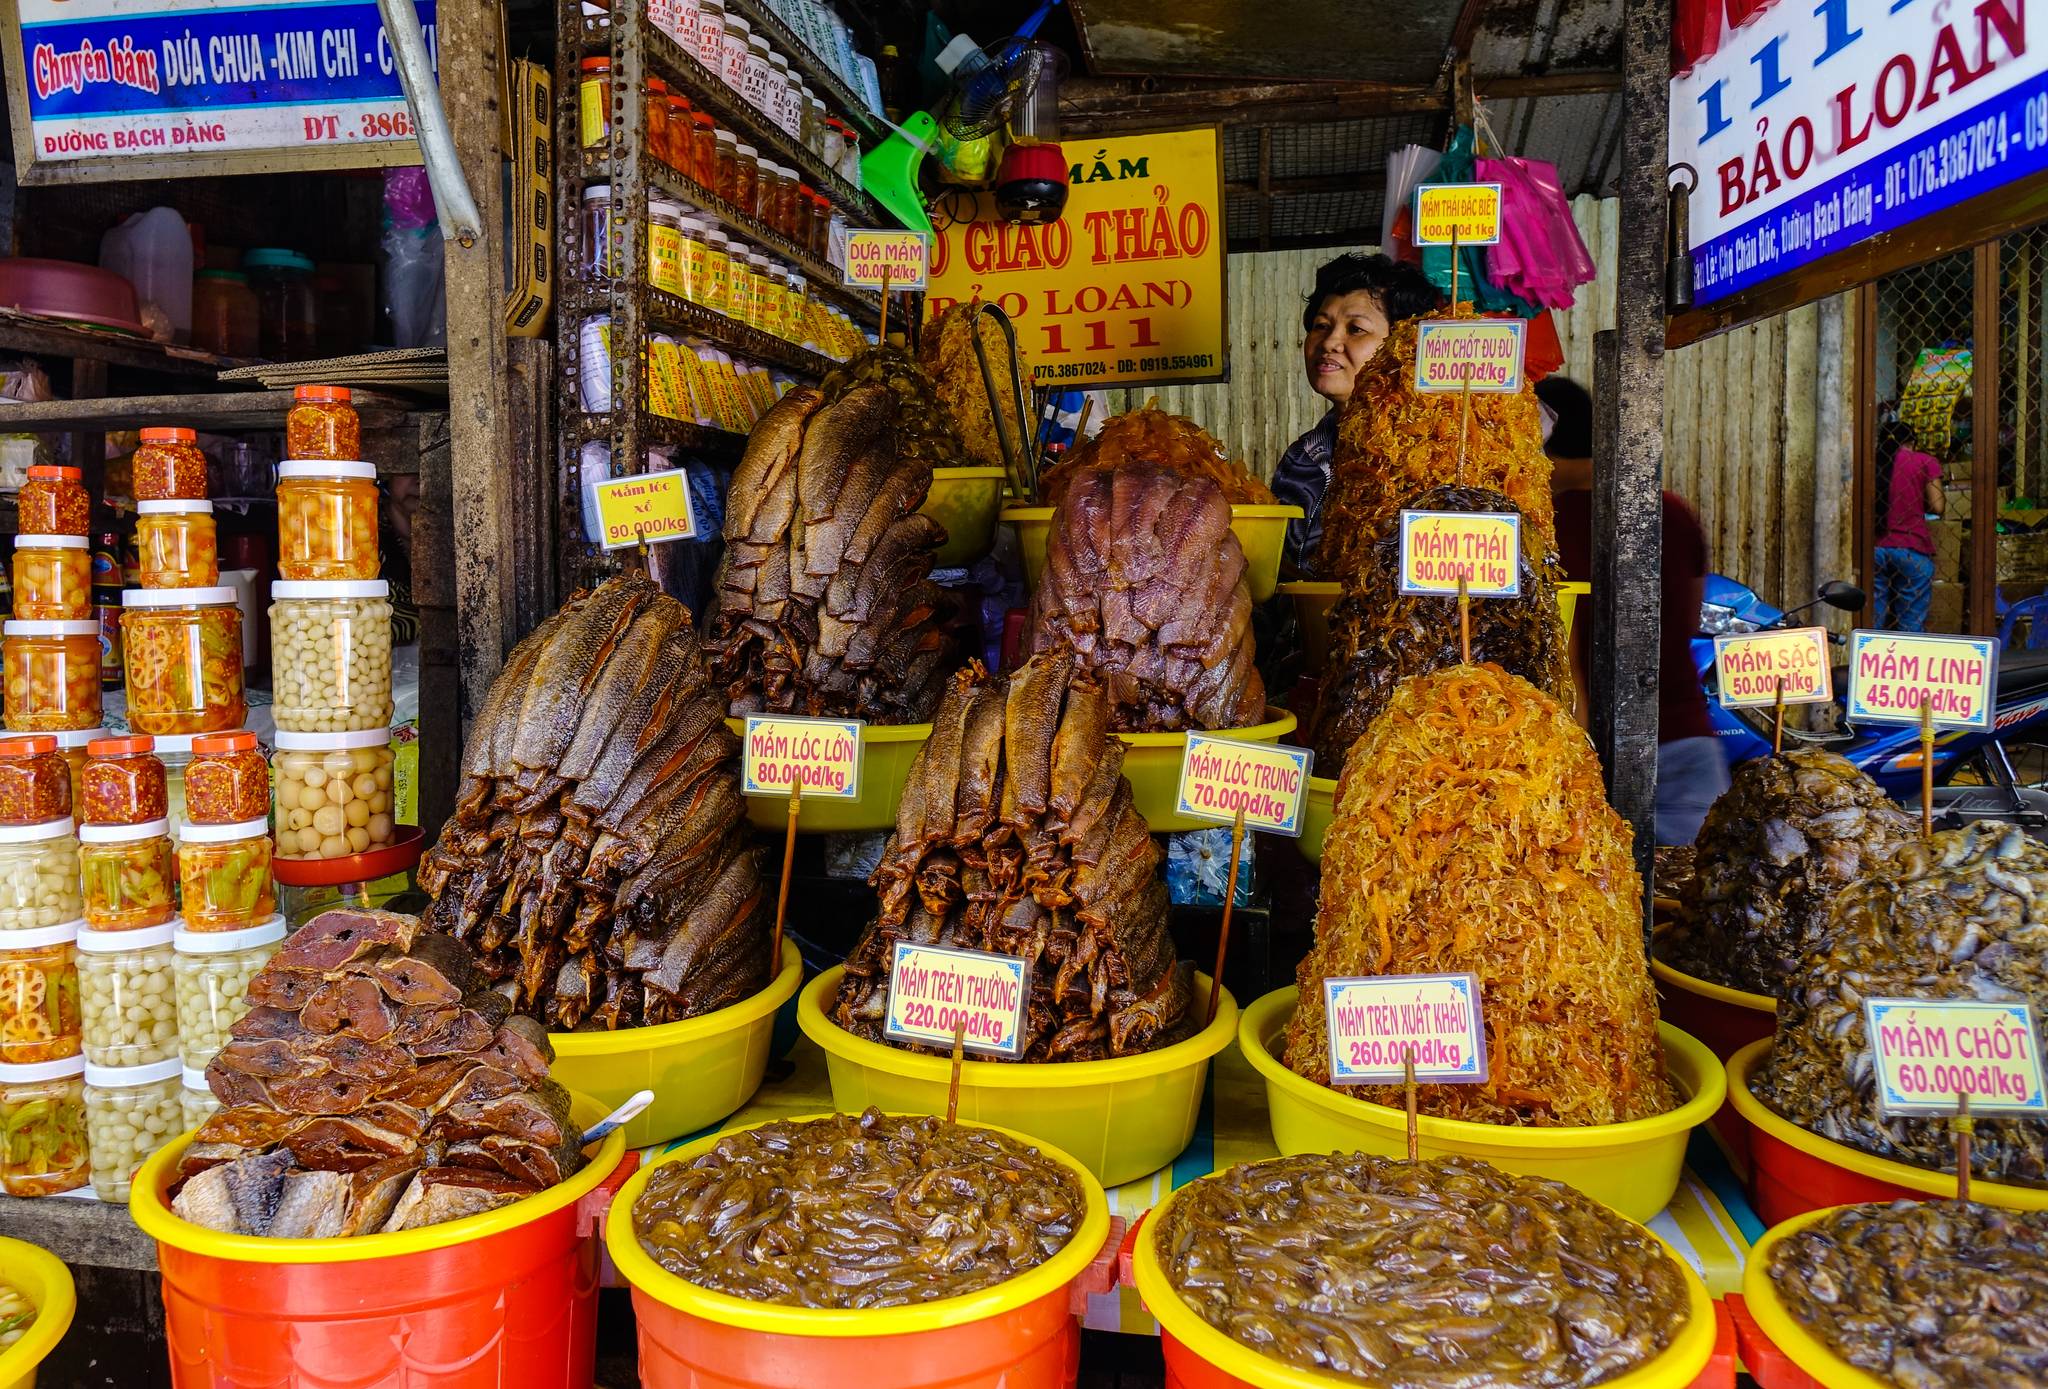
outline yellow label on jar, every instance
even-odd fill
[[[609,137],[609,81],[602,79],[583,79],[579,87],[581,144],[586,148],[603,143]]]
[[[655,414],[670,419],[693,419],[682,392],[679,363],[680,351],[674,343],[652,342],[647,346],[648,386],[648,407]]]
[[[686,349],[678,349],[677,362],[681,382],[688,399],[688,418],[699,424],[711,423],[714,418],[703,364],[694,352]]]
[[[699,302],[706,308],[721,313],[730,311],[733,264],[730,255],[714,246],[706,246],[704,280]]]
[[[712,379],[717,398],[718,422],[722,428],[736,432],[743,431],[746,426],[746,417],[742,408],[736,372],[730,362],[713,359],[706,367]]]
[[[760,301],[758,275],[748,266],[736,265],[731,284],[731,316],[750,327],[757,327],[759,323]]]
[[[678,227],[652,223],[649,228],[648,245],[648,271],[650,284],[658,290],[679,296],[683,295],[683,237]]]
[[[680,263],[681,287],[678,291],[685,300],[699,303],[703,290],[703,280],[707,248],[703,242],[692,236],[685,235],[682,241]]]

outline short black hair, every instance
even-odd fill
[[[1586,389],[1576,381],[1562,375],[1550,375],[1537,382],[1533,390],[1539,399],[1556,417],[1544,451],[1553,457],[1567,459],[1591,458],[1593,452],[1592,427],[1592,398]]]
[[[1437,310],[1443,301],[1437,289],[1418,268],[1381,254],[1347,253],[1322,265],[1317,272],[1314,286],[1306,300],[1302,324],[1305,333],[1313,329],[1315,316],[1327,298],[1363,291],[1375,295],[1390,325]]]

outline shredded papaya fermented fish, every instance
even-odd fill
[[[1494,665],[1455,667],[1407,680],[1350,753],[1337,788],[1335,814],[1325,842],[1315,946],[1298,969],[1300,1002],[1286,1036],[1285,1064],[1306,1078],[1329,1084],[1325,978],[1470,971],[1480,982],[1490,1073],[1484,1083],[1419,1086],[1423,1113],[1478,1122],[1542,1126],[1607,1124],[1644,1118],[1674,1107],[1656,1030],[1657,1010],[1642,941],[1641,880],[1633,867],[1630,826],[1607,804],[1598,759],[1585,734],[1554,699]],[[1352,1092],[1375,1102],[1401,1104],[1401,1087],[1366,1086]]]
[[[1116,469],[1135,462],[1155,463],[1217,483],[1230,505],[1274,505],[1277,499],[1267,486],[1240,464],[1232,461],[1221,443],[1192,420],[1149,406],[1109,418],[1096,435],[1077,446],[1069,459],[1050,470],[1041,481],[1041,501],[1048,505],[1059,505],[1076,475],[1091,469]]]

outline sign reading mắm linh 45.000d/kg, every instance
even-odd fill
[[[1924,706],[1936,727],[1988,729],[1992,724],[1999,644],[1993,639],[1858,629],[1851,635],[1847,713],[1848,721],[1919,724]]]

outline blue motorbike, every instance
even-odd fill
[[[1944,828],[1973,820],[1998,819],[2020,824],[2036,837],[2048,839],[2048,790],[2020,783],[2007,746],[2048,743],[2048,651],[2007,649],[2000,655],[1993,726],[1990,730],[1940,730],[1934,744],[1935,821]],[[1724,709],[1718,701],[1713,637],[1797,625],[1796,619],[1822,605],[1852,612],[1862,609],[1866,597],[1858,587],[1836,580],[1822,586],[1814,600],[1786,612],[1765,603],[1747,585],[1711,573],[1706,577],[1699,631],[1691,642],[1693,660],[1708,698],[1709,718],[1730,768],[1772,752],[1773,714],[1769,708]],[[1845,717],[1846,663],[1837,663],[1834,673],[1835,704],[1816,721],[1822,731],[1786,726],[1785,744],[1818,746],[1841,755],[1872,777],[1889,795],[1917,811],[1922,783],[1918,728],[1891,724],[1853,726]],[[1845,649],[1845,638],[1834,636],[1830,643]]]

